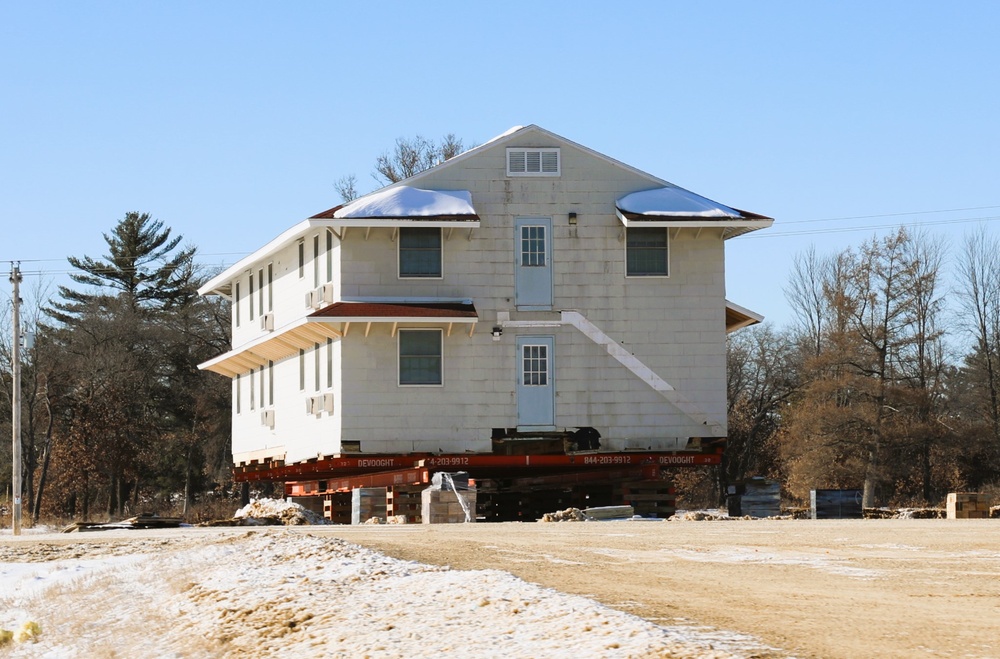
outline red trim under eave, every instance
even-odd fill
[[[474,305],[461,303],[380,303],[358,302],[338,302],[312,313],[309,317],[314,318],[418,318],[422,317],[431,318],[479,318]]]

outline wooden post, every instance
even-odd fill
[[[12,533],[16,536],[21,534],[22,495],[21,424],[21,400],[20,329],[19,308],[20,304],[19,285],[22,279],[18,263],[13,263],[10,278],[13,288],[13,306],[12,381],[12,491],[13,499],[12,522]]]

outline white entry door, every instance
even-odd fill
[[[551,218],[515,218],[515,306],[521,310],[551,310],[553,298],[552,252],[551,235]]]
[[[554,336],[519,336],[516,341],[518,366],[517,371],[518,380],[516,389],[517,395],[518,427],[521,430],[554,430]]]

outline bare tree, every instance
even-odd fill
[[[343,203],[347,203],[354,200],[359,196],[356,185],[358,180],[355,175],[351,174],[340,177],[334,184],[334,187],[340,196]]]
[[[980,406],[981,414],[990,427],[995,444],[1000,445],[1000,241],[986,232],[985,228],[981,228],[976,232],[966,236],[963,251],[958,266],[958,296],[966,329],[973,338],[973,354],[968,357],[973,366],[982,372],[982,386],[984,394]]]
[[[795,315],[801,336],[809,347],[814,357],[822,351],[822,340],[825,327],[824,322],[828,316],[827,299],[824,293],[824,281],[829,277],[831,264],[829,259],[819,258],[813,245],[808,250],[795,256],[790,280],[784,289],[785,296]]]
[[[785,333],[777,333],[769,325],[760,325],[735,332],[729,336],[727,343],[727,366],[728,438],[721,486],[742,480],[751,475],[776,475],[776,446],[773,440],[781,421],[782,409],[795,390],[796,384],[794,344]]]

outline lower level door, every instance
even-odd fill
[[[517,398],[518,428],[524,430],[554,430],[554,336],[518,336],[516,341],[517,351]]]

